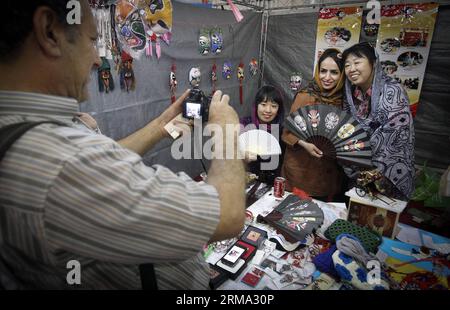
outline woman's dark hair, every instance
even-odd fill
[[[46,6],[50,8],[55,12],[58,19],[61,24],[69,26],[65,20],[70,9],[66,8],[68,0],[28,0],[24,1],[16,0],[3,0],[1,3],[2,16],[0,30],[0,61],[12,56],[22,45],[25,40],[32,30],[33,15],[37,8],[41,6]],[[77,27],[69,27],[73,29]]]
[[[363,42],[356,44],[345,50],[342,55],[343,60],[345,63],[345,61],[349,55],[354,55],[358,57],[363,57],[367,58],[372,66],[373,67],[376,61],[376,57],[375,50],[368,42]]]
[[[255,105],[259,104],[259,103],[268,101],[272,101],[276,103],[280,106],[284,105],[283,104],[283,98],[281,93],[278,89],[271,85],[265,85],[258,90],[256,95],[255,98]]]
[[[278,104],[279,108],[278,109],[277,115],[271,123],[280,123],[284,117],[283,97],[280,91],[275,87],[271,85],[265,85],[260,88],[257,93],[255,97],[254,108],[254,121],[258,120],[257,112],[258,104],[262,102],[271,101]]]

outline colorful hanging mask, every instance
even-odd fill
[[[210,51],[210,41],[209,32],[208,30],[204,28],[205,29],[201,29],[199,35],[199,53],[202,55],[208,55]]]
[[[177,82],[175,72],[176,72],[176,68],[175,64],[172,64],[171,68],[169,84],[171,95],[171,101],[172,103],[175,102],[175,94],[177,86]]]
[[[239,81],[239,93],[240,103],[242,106],[243,102],[243,89],[244,71],[244,65],[241,60],[241,62],[237,69],[237,77]]]
[[[136,8],[126,0],[121,0],[116,4],[115,19],[117,38],[121,45],[122,49],[126,51],[130,55],[135,58],[139,58],[143,51],[146,45],[146,37],[144,24],[139,13],[139,9]]]
[[[201,76],[200,68],[196,67],[194,67],[190,69],[189,75],[189,79],[190,85],[194,88],[198,88],[200,84]]]
[[[227,61],[223,64],[222,74],[223,78],[228,80],[229,79],[231,78],[232,74],[232,66],[231,62]]]
[[[114,84],[112,76],[110,70],[110,66],[109,62],[106,58],[102,57],[102,64],[98,69],[98,75],[99,91],[109,93],[109,91],[115,90],[114,89]]]
[[[299,73],[296,72],[292,74],[290,78],[290,89],[294,92],[298,92],[300,89],[302,82],[302,75]]]
[[[140,0],[140,4],[145,3],[144,8],[144,12],[143,16],[146,23],[152,32],[157,34],[162,35],[171,31],[172,25],[172,16],[173,12],[172,5],[170,0]]]
[[[121,89],[126,91],[129,92],[130,90],[134,90],[135,86],[135,79],[134,72],[132,67],[133,59],[130,55],[125,52],[122,52],[121,60],[122,60],[120,72],[120,81]]]
[[[254,58],[252,58],[249,64],[249,72],[251,77],[255,76],[258,72],[258,63],[256,59]]]
[[[220,54],[222,52],[223,46],[223,36],[222,29],[217,27],[211,30],[211,49],[212,53],[216,54]]]

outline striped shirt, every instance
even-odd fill
[[[175,174],[165,167],[156,165],[152,167],[145,166],[140,156],[122,147],[110,138],[80,129],[72,123],[72,118],[78,109],[78,103],[73,99],[31,93],[0,91],[0,127],[22,121],[55,120],[66,123],[67,127],[50,124],[42,124],[29,131],[13,144],[0,164],[0,260],[26,288],[65,289],[141,289],[141,282],[138,265],[145,263],[154,263],[158,289],[207,289],[209,279],[209,269],[201,254],[202,247],[212,235],[219,221],[220,207],[218,194],[213,186],[195,183],[185,173]],[[66,278],[72,269],[66,266],[70,260],[77,260],[81,265],[81,285],[68,285]]]

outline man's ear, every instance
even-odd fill
[[[61,45],[65,37],[63,26],[58,19],[57,15],[53,10],[48,7],[44,6],[40,6],[35,10],[33,18],[33,32],[35,36],[37,43],[44,54],[45,54],[51,57],[60,57],[62,54]]]

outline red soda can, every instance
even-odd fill
[[[278,198],[282,198],[284,195],[285,191],[285,187],[286,179],[282,177],[276,177],[274,181],[274,196]]]

